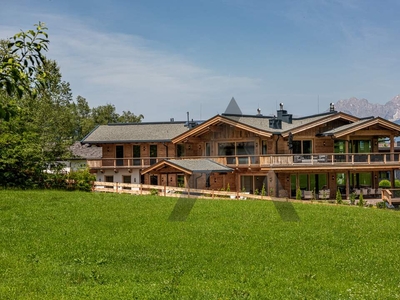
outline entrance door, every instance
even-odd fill
[[[158,176],[156,175],[151,175],[150,178],[150,184],[153,185],[158,185]]]

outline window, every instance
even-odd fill
[[[107,182],[111,183],[114,182],[113,176],[111,175],[107,175],[109,176],[104,176],[104,181]],[[113,188],[113,186],[111,185],[105,185],[106,188]]]
[[[268,153],[267,150],[267,142],[268,141],[264,140],[262,142],[262,154],[267,154]]]
[[[211,156],[211,147],[210,143],[206,143],[205,147],[206,145],[205,152],[205,156]]]
[[[130,184],[131,182],[131,176],[122,176],[123,182],[124,183]]]
[[[177,144],[177,157],[180,157],[185,156],[185,149],[184,144]]]
[[[150,157],[157,157],[157,145],[150,145]],[[150,159],[150,163],[151,165],[155,163],[156,163],[156,159],[154,158],[152,159]]]
[[[299,141],[293,141],[293,153],[296,154],[311,154],[312,152],[312,141],[310,140],[303,140]]]
[[[117,145],[116,148],[116,159],[117,157],[116,164],[118,166],[123,166],[124,164],[123,158],[124,156],[123,146],[121,145]]]
[[[134,157],[133,161],[133,165],[135,165],[136,166],[141,165],[141,158],[140,160],[141,154],[140,145],[133,145],[133,157]]]
[[[184,187],[184,175],[177,175],[177,183],[178,187]]]
[[[130,184],[131,182],[131,176],[122,176],[122,179],[123,183]],[[123,187],[123,189],[130,189],[130,187]]]
[[[238,163],[241,164],[248,164],[248,160],[249,156],[253,156],[255,153],[255,147],[254,142],[240,142],[236,143],[219,143],[218,146],[218,155],[223,156],[228,156],[227,159],[227,164],[235,164],[236,162],[235,157],[228,157],[231,156],[240,156],[238,159]],[[255,158],[256,157],[252,157],[252,163]]]
[[[241,191],[249,192],[252,194],[256,193],[261,194],[263,187],[264,187],[266,195],[268,194],[268,185],[267,176],[257,175],[243,175],[245,176],[241,176]]]

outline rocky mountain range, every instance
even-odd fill
[[[391,121],[398,123],[400,123],[400,95],[398,95],[385,104],[377,104],[371,103],[366,99],[358,99],[354,97],[347,99],[340,100],[335,103],[335,110],[340,111],[359,117],[367,117],[371,116],[378,117],[378,116]]]

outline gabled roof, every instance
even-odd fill
[[[331,130],[325,132],[321,135],[328,136],[332,136],[336,138],[339,138],[349,134],[363,129],[374,125],[378,125],[382,127],[392,131],[396,131],[396,136],[400,135],[400,125],[397,124],[384,119],[380,117],[372,118],[363,119],[353,123],[341,126]]]
[[[272,133],[265,130],[266,129],[261,129],[238,121],[225,116],[217,115],[212,118],[206,121],[194,128],[172,139],[172,143],[177,143],[181,142],[190,137],[199,136],[209,131],[211,126],[224,124],[233,126],[244,130],[249,131],[254,133],[268,138],[272,136]]]
[[[102,156],[102,147],[90,146],[87,144],[82,145],[80,142],[76,142],[69,148],[71,151],[73,158],[90,159],[101,158]]]
[[[217,163],[209,159],[184,159],[180,160],[176,159],[170,159],[168,160],[163,160],[148,168],[143,171],[142,174],[151,173],[149,172],[158,173],[184,173],[190,175],[194,173],[225,173],[232,172],[233,169]]]
[[[274,134],[280,134],[284,137],[288,136],[290,131],[293,134],[330,122],[334,120],[341,119],[351,122],[355,122],[359,120],[359,118],[340,112],[330,112],[301,118],[293,118],[292,123],[282,122],[282,129],[273,129],[269,127],[269,121],[274,117],[266,116],[231,115],[218,115],[206,121],[194,128],[172,139],[172,143],[179,143],[190,137],[197,137],[209,131],[211,126],[226,124],[248,131],[267,138],[271,137]]]
[[[115,143],[138,142],[169,142],[174,137],[179,135],[189,130],[185,126],[186,122],[157,122],[155,123],[141,123],[119,124],[100,125],[96,128],[83,139],[81,143],[95,144],[100,143]]]
[[[294,134],[304,131],[317,126],[320,126],[329,122],[340,119],[345,120],[351,122],[357,122],[360,118],[341,112],[331,113],[327,114],[319,115],[309,118],[303,118],[296,120],[294,120],[292,124],[288,124],[294,126],[288,126],[282,129],[282,137],[288,137],[290,132]]]

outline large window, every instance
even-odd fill
[[[312,152],[312,141],[310,140],[303,140],[299,141],[293,141],[293,153],[296,154],[311,154]]]
[[[299,176],[299,186],[301,190],[309,190],[317,192],[322,189],[326,189],[328,188],[327,175],[325,174],[302,174],[300,175]],[[295,179],[295,177],[291,177],[292,182],[292,184]]]
[[[257,175],[243,175],[245,176],[241,176],[241,191],[250,192],[250,194],[252,194],[256,193],[261,194],[264,185],[265,192],[267,196],[268,194],[268,185],[267,176]]]
[[[249,156],[254,156],[255,152],[255,149],[254,142],[233,142],[229,143],[219,143],[218,146],[218,155],[223,156],[228,156],[227,159],[227,164],[235,164],[235,158],[233,157],[228,157],[231,156],[239,156],[238,159],[238,163],[241,164],[248,164],[248,158]],[[253,164],[255,158],[253,157],[251,159]]]

